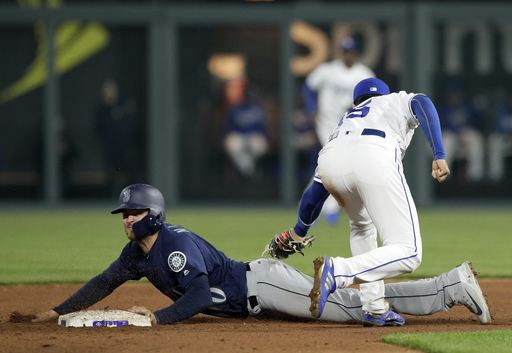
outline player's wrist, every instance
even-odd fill
[[[297,233],[294,228],[290,228],[289,231],[290,235],[294,240],[298,241],[302,241],[304,238],[305,237],[298,234]]]
[[[158,321],[155,314],[152,312],[150,312],[149,317],[152,325],[157,325],[158,323]]]
[[[302,222],[298,222],[291,230],[293,230],[293,233],[296,235],[297,239],[301,240],[306,236],[309,229],[309,226],[304,225]]]

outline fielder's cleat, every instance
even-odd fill
[[[323,311],[329,295],[335,291],[336,285],[333,269],[333,261],[331,257],[321,256],[313,261],[315,270],[314,279],[314,284],[309,296],[311,300],[311,304],[309,309],[313,317],[318,318],[322,315]]]
[[[362,322],[363,322],[363,326],[367,327],[378,326],[402,326],[405,322],[404,318],[390,309],[382,314],[369,313],[367,312],[364,314]]]
[[[457,270],[461,280],[462,288],[462,301],[456,301],[456,304],[465,305],[470,311],[476,315],[481,324],[490,324],[493,320],[493,318],[486,297],[482,291],[476,279],[477,272],[473,268],[471,262],[467,261],[457,267]]]

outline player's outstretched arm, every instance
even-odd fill
[[[319,177],[315,176],[314,180],[308,189],[304,193],[300,202],[298,216],[296,225],[293,227],[294,233],[292,233],[295,239],[297,239],[296,235],[301,238],[305,237],[310,227],[318,217],[325,201],[329,195],[329,193],[325,188],[321,182],[319,182]]]
[[[438,159],[433,161],[432,166],[432,177],[437,180],[441,183],[450,175],[450,171],[448,167],[447,163],[445,159]]]
[[[267,253],[274,257],[280,259],[285,259],[289,256],[298,252],[304,255],[302,251],[306,246],[311,246],[316,236],[306,236],[309,229],[319,215],[325,200],[329,195],[328,191],[324,188],[323,184],[315,180],[309,188],[304,193],[299,208],[298,218],[295,227],[286,230],[274,236],[266,246],[262,256],[263,258]]]
[[[51,310],[46,312],[35,314],[36,318],[31,321],[33,322],[41,322],[50,321],[58,318],[59,316],[59,314],[53,310]]]

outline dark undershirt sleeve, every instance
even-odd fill
[[[114,291],[118,287],[126,281],[118,279],[108,279],[102,273],[89,281],[73,295],[61,304],[52,309],[61,315],[77,311],[83,310],[102,300]]]
[[[184,320],[194,316],[202,312],[213,305],[208,278],[209,277],[203,274],[197,277],[190,282],[185,289],[185,294],[174,303],[171,305],[163,309],[155,311],[154,314],[158,324],[169,324]]]
[[[88,281],[87,283],[74,294],[65,301],[53,309],[55,311],[61,315],[77,311],[83,310],[93,305],[106,297],[122,284],[129,280],[136,280],[141,279],[139,275],[135,274],[125,267],[120,259],[117,259],[111,266],[102,273]]]

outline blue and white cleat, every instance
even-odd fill
[[[390,309],[382,314],[367,313],[367,311],[363,317],[362,323],[363,321],[363,326],[367,327],[378,326],[402,326],[405,322],[404,318]]]
[[[457,267],[462,286],[462,301],[456,301],[456,304],[465,305],[470,311],[476,315],[481,324],[488,324],[492,323],[493,319],[486,297],[482,291],[476,279],[477,272],[473,269],[471,262],[467,261]]]
[[[336,290],[336,284],[333,269],[333,261],[331,257],[321,256],[313,261],[315,270],[314,279],[314,284],[309,296],[311,300],[311,304],[309,309],[313,317],[318,318],[322,315],[329,295]]]

